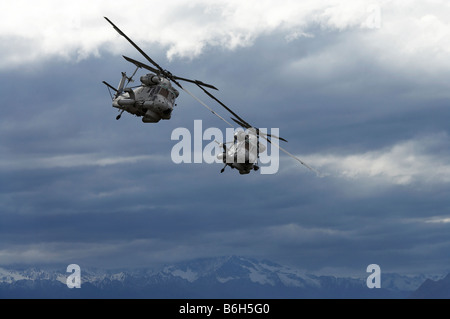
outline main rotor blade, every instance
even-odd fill
[[[181,87],[178,83],[176,84],[180,86],[180,88],[190,95],[199,102],[199,103],[210,111],[219,118],[230,126],[233,127],[233,125],[226,120],[216,112],[213,110],[205,103],[185,88]]]
[[[243,123],[240,121],[236,119],[231,117],[232,120],[239,125],[244,128],[251,128],[251,126],[247,125],[249,124]]]
[[[106,85],[108,87],[116,92],[118,92],[118,90],[111,85],[105,81],[102,81],[102,83]]]
[[[243,127],[249,129],[253,129],[258,132],[259,135],[262,135],[270,137],[276,138],[285,142],[289,142],[287,140],[281,137],[275,135],[262,132],[261,131],[260,129],[252,126],[249,126],[236,119],[232,118],[231,118],[234,122]]]
[[[204,92],[206,94],[217,102],[228,111],[238,119],[232,118],[231,119],[239,125],[247,129],[252,128],[259,130],[259,129],[253,126],[247,122],[234,112],[217,98],[205,89],[203,87],[199,86]],[[271,136],[279,139],[285,142],[288,142],[285,139],[274,135],[266,134],[267,136]]]
[[[292,154],[277,144],[276,143],[272,143],[269,139],[263,136],[261,136],[265,139],[270,143],[273,145],[274,145],[283,152],[300,163],[301,164],[308,168],[310,170],[314,172],[318,176],[320,176],[320,172],[310,166],[297,157]]]
[[[161,73],[156,69],[148,65],[133,59],[126,56],[122,56],[129,62],[130,62],[139,67],[144,68],[152,72],[157,73]],[[172,75],[171,80],[176,79],[193,83],[199,85],[208,87],[213,89],[218,90],[217,88],[212,85],[203,82],[198,80],[192,80]]]
[[[210,84],[208,84],[198,80],[192,80],[176,76],[172,75],[172,79],[176,79],[184,81],[193,83],[198,85],[199,86],[204,86],[215,90],[219,90],[216,87]]]
[[[218,90],[217,88],[212,85],[203,82],[198,80],[192,80],[172,75],[170,80],[174,81],[174,79],[190,82],[199,85],[208,87],[213,89]],[[160,73],[158,70],[141,62],[125,56],[123,56],[126,60],[130,62],[139,67],[144,68],[155,73]]]
[[[223,103],[213,95],[205,89],[199,85],[198,85],[204,92],[206,94],[217,102],[228,111],[248,127],[251,127],[251,125],[244,120],[238,115]]]
[[[127,61],[132,63],[138,67],[144,68],[150,71],[155,73],[159,73],[159,70],[156,69],[143,63],[128,57],[124,56],[123,56]]]
[[[154,61],[141,49],[124,33],[115,25],[106,17],[104,17],[113,27],[118,33],[127,39],[129,43],[133,45],[146,59],[157,68],[160,72],[165,73],[164,69],[160,66]]]
[[[169,71],[165,70],[158,64],[152,59],[139,47],[123,32],[113,23],[106,17],[104,17],[113,27],[119,34],[126,38],[128,42],[134,46],[147,60],[157,68],[157,70],[145,64],[130,58],[124,56],[125,59],[137,66],[145,68],[155,73],[158,73],[169,78],[171,80],[182,89],[184,88],[175,80],[181,80],[194,83],[201,86],[205,86],[213,89],[218,90],[217,88],[212,85],[203,82],[198,80],[192,80],[172,75]]]

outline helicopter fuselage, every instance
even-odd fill
[[[226,165],[238,170],[240,174],[249,174],[253,170],[258,170],[259,168],[257,164],[258,160],[258,154],[265,151],[266,147],[259,143],[257,135],[247,132],[239,131],[234,134],[234,142],[232,146],[228,148],[224,147],[223,153],[218,154],[217,158],[223,161]]]
[[[160,121],[161,119],[166,120],[170,119],[173,109],[175,105],[175,101],[179,94],[177,90],[173,88],[169,80],[163,77],[152,74],[148,74],[141,77],[141,85],[134,88],[126,88],[121,92],[120,87],[113,100],[112,106],[121,110],[142,118],[142,122],[147,123],[155,123]]]

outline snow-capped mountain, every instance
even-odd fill
[[[437,280],[426,279],[423,283],[411,296],[411,298],[418,299],[450,299],[450,273],[445,278]]]
[[[66,282],[69,275],[64,267],[51,269],[22,269],[0,268],[0,298],[163,298],[167,299],[214,298],[247,299],[254,298],[286,299],[306,298],[406,298],[427,279],[423,276],[404,276],[396,274],[382,274],[382,289],[369,289],[366,284],[366,278],[356,278],[315,275],[267,261],[235,256],[201,259],[164,266],[159,269],[146,269],[111,271],[81,268],[81,288],[68,289]]]

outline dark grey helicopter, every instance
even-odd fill
[[[154,67],[145,64],[128,57],[123,56],[126,60],[132,63],[136,66],[136,70],[131,77],[127,77],[126,73],[122,71],[122,77],[117,89],[105,81],[102,82],[109,88],[116,92],[112,98],[112,106],[119,109],[121,113],[116,117],[117,121],[121,116],[124,111],[142,118],[142,122],[147,123],[154,123],[158,122],[162,119],[166,120],[170,119],[179,91],[172,86],[171,82],[175,83],[179,88],[184,89],[178,81],[186,81],[217,90],[213,85],[207,84],[197,80],[192,80],[176,76],[163,69],[143,51],[126,35],[106,17],[105,18],[114,28],[117,32],[128,40]],[[141,85],[133,88],[127,87],[139,68],[143,68],[153,72],[140,77]]]

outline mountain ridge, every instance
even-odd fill
[[[415,299],[450,299],[450,273],[445,277],[438,280],[426,279],[420,287],[411,294],[410,298]]]
[[[378,289],[369,289],[366,284],[366,277],[359,278],[309,274],[301,270],[281,265],[271,261],[231,255],[212,258],[205,258],[165,265],[155,269],[149,268],[110,270],[81,268],[81,289],[74,288],[70,289],[66,286],[67,277],[72,274],[65,272],[66,267],[49,269],[32,268],[17,270],[6,267],[0,267],[0,298],[151,298],[174,299],[209,298],[219,299],[224,298],[241,299],[264,298],[274,299],[323,298],[407,298],[428,280],[441,278],[428,278],[424,275],[410,276],[395,274],[382,274],[382,287]]]

